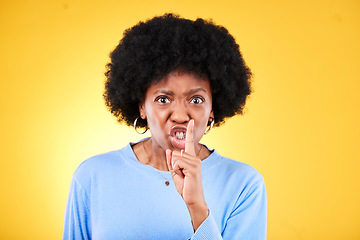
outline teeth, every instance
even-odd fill
[[[185,135],[183,132],[176,132],[175,135],[177,139],[182,140],[184,139]]]

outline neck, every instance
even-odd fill
[[[138,160],[142,163],[153,167],[159,170],[164,171],[168,171],[165,152],[162,148],[153,142],[152,138],[143,141],[133,146],[133,149],[136,156]],[[196,148],[196,152],[198,157],[202,160],[206,158],[210,155],[210,151],[207,148],[203,147],[200,143]]]
[[[151,166],[159,170],[164,171],[168,171],[167,163],[166,158],[165,152],[161,147],[155,146],[151,138],[146,140],[145,140],[141,143],[143,147],[143,149],[145,153],[145,158],[143,163]]]

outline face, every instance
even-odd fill
[[[204,133],[208,123],[213,120],[212,99],[210,83],[207,78],[202,78],[190,73],[181,73],[174,71],[166,76],[159,82],[152,85],[147,89],[144,102],[140,106],[140,114],[142,118],[146,118],[152,135],[153,146],[158,146],[164,150],[169,149],[184,149],[186,133],[188,123],[192,118],[194,121],[194,133],[193,138],[196,148]]]

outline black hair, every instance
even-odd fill
[[[230,35],[227,29],[214,23],[210,20],[206,20],[199,18],[194,21],[182,18],[177,15],[169,13],[162,16],[155,17],[145,22],[141,22],[125,31],[123,37],[117,46],[110,54],[110,61],[107,65],[105,89],[104,96],[107,107],[120,123],[124,123],[130,126],[139,115],[139,105],[144,99],[147,88],[158,81],[171,72],[180,68],[186,71],[191,72],[200,76],[205,74],[210,81],[212,91],[213,107],[215,126],[219,126],[224,120],[237,114],[242,114],[248,96],[251,92],[251,73],[242,56],[238,45],[232,35]],[[139,121],[137,126],[146,127],[146,121]]]

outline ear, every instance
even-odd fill
[[[212,122],[214,119],[214,114],[212,109],[209,116],[209,122]]]
[[[139,106],[140,117],[143,119],[146,119],[145,104],[144,103],[140,103]]]

